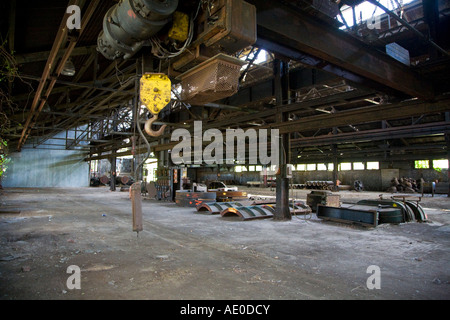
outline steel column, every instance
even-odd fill
[[[285,135],[280,135],[279,140],[280,145],[279,150],[279,169],[276,176],[276,207],[274,215],[274,220],[291,220],[291,214],[289,208],[289,180],[287,177],[287,161],[290,159],[289,154],[290,149],[289,146],[289,134],[283,134]],[[287,96],[288,89],[287,70],[285,63],[278,59],[274,59],[275,91],[275,95],[277,102],[278,110],[276,115],[277,123],[282,123],[287,121],[287,113],[283,113],[280,107]]]

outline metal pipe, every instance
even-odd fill
[[[176,9],[178,5],[178,0],[124,0],[109,9],[104,18],[103,23],[103,29],[100,33],[97,42],[97,50],[101,53],[108,59],[113,60],[119,58],[127,59],[131,57],[140,50],[146,41],[162,29],[170,20],[173,13]]]
[[[446,56],[450,56],[450,54],[444,49],[428,38],[415,28],[403,19],[398,16],[387,8],[375,0],[366,0],[369,2],[379,7],[387,13],[388,15],[392,17],[410,30],[418,36],[423,40],[427,42],[438,50]]]

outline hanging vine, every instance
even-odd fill
[[[7,42],[2,40],[0,48],[0,134],[2,135],[9,128],[11,123],[6,112],[7,111],[14,111],[17,107],[11,99],[9,95],[6,91],[7,84],[13,82],[16,76],[18,76],[18,70],[16,61],[12,53],[9,52],[5,47]]]
[[[19,110],[19,105],[12,100],[11,95],[11,90],[14,86],[13,85],[15,80],[18,79],[23,83],[27,85],[30,89],[27,100],[22,108],[25,110],[34,91],[32,84],[24,80],[20,75],[18,69],[18,64],[14,55],[14,51],[9,51],[6,46],[7,42],[1,38],[0,41],[0,135],[3,136],[6,131],[11,127],[11,121],[8,115],[12,115]],[[20,123],[16,124],[20,127]]]

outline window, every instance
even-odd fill
[[[304,164],[298,164],[297,167],[297,171],[305,171],[306,169],[306,165]]]
[[[365,168],[364,163],[360,162],[354,162],[353,165],[353,170],[364,170]]]
[[[263,169],[264,168],[260,165],[256,165],[258,166],[255,166],[255,171],[257,171],[261,172]]]
[[[449,161],[446,159],[442,159],[440,160],[433,160],[433,168],[437,170],[444,169],[448,169],[449,167]]]
[[[144,173],[145,171],[144,177],[146,177],[146,181],[148,182],[157,180],[157,176],[156,172],[158,167],[157,161],[158,162],[156,158],[149,158],[145,161],[144,166]],[[187,169],[182,169],[181,173],[181,177],[187,177]]]
[[[327,168],[326,164],[322,163],[318,163],[320,164],[317,164],[317,170],[322,171],[326,171],[327,169]]]
[[[350,163],[340,163],[339,166],[339,171],[342,171],[351,170],[352,166],[352,164]]]
[[[248,169],[248,171],[253,172],[255,171],[255,166],[249,166]]]
[[[355,6],[355,12],[358,19],[357,24],[361,18],[363,23],[369,19],[373,19],[373,17],[378,17],[385,13],[381,8],[375,6],[371,3],[363,1],[358,1],[362,3]],[[401,6],[399,3],[406,5],[414,0],[406,0],[398,1],[380,0],[379,2],[389,9],[394,11],[394,9],[399,10]],[[353,16],[353,12],[352,7],[347,5],[343,5],[341,11],[344,18],[348,26],[352,27],[354,23]],[[341,16],[338,16],[338,20],[343,23]],[[344,26],[339,29],[346,29],[346,26]]]
[[[316,164],[307,164],[306,166],[306,170],[309,171],[315,171],[316,169]]]
[[[334,164],[333,163],[329,163],[328,166],[328,171],[333,171],[334,169]]]
[[[235,172],[239,173],[242,172],[242,166],[235,166]]]
[[[253,63],[258,65],[266,63],[268,59],[270,56],[268,52],[262,49],[261,50],[256,58],[255,58],[256,51],[252,52],[254,53],[248,54],[246,53],[240,57],[241,60],[248,61],[251,59],[257,58],[255,60]],[[248,64],[244,64],[246,65],[242,66],[241,70],[245,70],[246,67],[247,69]]]
[[[414,168],[417,169],[429,169],[429,160],[416,160],[414,163]]]
[[[91,171],[92,173],[96,173],[98,170],[98,160],[94,160],[92,161],[91,162]]]
[[[366,167],[367,170],[379,170],[379,162],[367,162]]]

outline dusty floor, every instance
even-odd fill
[[[178,207],[173,203],[143,200],[144,230],[137,236],[131,225],[131,203],[126,192],[112,192],[104,188],[51,189],[0,189],[0,211],[20,209],[20,213],[0,213],[0,299],[113,299],[236,300],[271,299],[275,300],[332,299],[450,299],[450,199],[445,196],[425,197],[422,202],[430,223],[406,223],[398,225],[383,225],[370,229],[323,221],[317,218],[295,217],[289,222],[278,222],[271,219],[248,221],[194,213],[195,209]],[[66,284],[68,277],[67,268],[73,264],[81,268],[81,289],[69,289]],[[368,290],[366,283],[369,275],[366,269],[373,264],[380,267],[381,289]],[[359,199],[378,198],[379,192],[359,192],[340,192],[343,202],[354,202]],[[251,194],[275,194],[268,189],[248,189]],[[294,197],[306,200],[307,190],[294,190]]]

